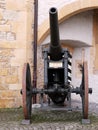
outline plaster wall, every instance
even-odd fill
[[[43,23],[44,19],[45,21],[47,17],[48,18],[49,15],[48,14],[49,10],[51,7],[55,7],[59,9],[65,5],[66,3],[66,5],[71,3],[75,1],[78,1],[76,0],[64,0],[58,1],[60,0],[53,0],[55,1],[51,0],[39,0],[39,4],[38,2],[39,6],[39,10],[38,13],[39,11],[38,16],[38,20],[39,18],[38,23],[39,25]]]
[[[85,46],[89,45],[88,46],[92,45],[93,25],[93,12],[91,11],[86,11],[88,12],[81,13],[74,16],[64,21],[63,23],[59,24],[59,26],[60,40],[61,40],[65,43],[68,41],[66,40],[75,41],[80,41],[85,43],[84,47]],[[50,36],[48,35],[44,41],[43,40],[42,44],[49,43],[50,41]],[[77,43],[72,43],[74,42],[70,43],[69,42],[70,46],[75,46],[72,44],[76,44]],[[82,46],[81,44],[80,46]]]

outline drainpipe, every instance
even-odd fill
[[[38,0],[34,0],[34,37],[33,50],[33,88],[37,88],[37,45],[38,31],[37,33],[38,25]],[[36,103],[36,95],[34,95],[33,98],[33,104]]]

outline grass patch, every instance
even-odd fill
[[[0,120],[3,121],[19,121],[23,119],[24,117],[23,116],[23,112],[22,108],[3,108],[5,109],[1,108],[0,111]]]
[[[0,112],[13,112],[18,111],[22,111],[22,107],[18,107],[20,108],[0,108]]]
[[[37,123],[50,122],[50,123],[53,122],[80,122],[80,121],[82,117],[80,112],[74,112],[60,111],[42,111],[38,112],[38,111],[32,114],[32,118],[31,118],[33,123]]]
[[[40,123],[47,122],[52,123],[55,122],[53,123],[58,122],[73,122],[78,123],[76,122],[81,122],[82,118],[82,113],[79,111],[70,111],[72,112],[64,111],[37,111],[33,113],[32,114],[32,119],[31,117],[32,123]],[[89,119],[90,119],[92,124],[97,123],[98,123],[98,116],[92,115],[94,114],[89,114]]]
[[[42,123],[46,122],[50,123],[61,122],[74,122],[72,123],[76,122],[75,123],[79,122],[77,123],[81,122],[82,118],[82,113],[79,111],[69,111],[71,112],[65,111],[57,111],[57,110],[55,111],[51,110],[53,111],[43,110],[35,110],[32,112],[31,121],[33,123]],[[13,109],[15,108],[11,109],[13,108],[9,109],[11,108],[7,108],[5,109],[0,109],[0,120],[3,121],[19,121],[21,122],[24,118],[23,113],[23,109],[21,108],[17,108]],[[90,119],[92,124],[93,124],[97,123],[98,125],[98,116],[97,116],[93,114],[89,114],[89,119]]]
[[[98,116],[91,114],[90,113],[89,118],[91,121],[91,123],[97,123],[98,125]]]

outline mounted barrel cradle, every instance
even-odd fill
[[[23,98],[23,102],[24,118],[26,119],[30,119],[31,117],[31,111],[32,99],[33,95],[41,94],[41,97],[42,99],[44,94],[48,95],[48,103],[53,103],[56,105],[60,105],[62,106],[67,99],[68,103],[67,109],[72,110],[71,105],[71,93],[74,93],[79,94],[82,100],[82,107],[83,119],[88,119],[88,93],[92,93],[92,89],[90,88],[88,88],[88,78],[87,61],[83,62],[83,65],[81,65],[82,81],[80,87],[73,87],[71,84],[71,72],[72,74],[71,68],[72,64],[71,62],[72,56],[68,50],[61,47],[60,41],[59,38],[59,30],[57,9],[53,7],[49,10],[50,18],[50,36],[51,38],[50,45],[49,47],[44,49],[43,51],[44,63],[44,85],[42,89],[34,88],[33,88],[31,84],[31,80],[30,67],[28,63],[25,63],[24,65],[23,74],[22,91],[21,91]],[[43,103],[42,101],[41,104]]]

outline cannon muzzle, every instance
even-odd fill
[[[60,60],[62,57],[62,49],[60,43],[59,36],[59,32],[58,17],[58,13],[56,8],[52,7],[52,9],[51,7],[49,11],[50,19],[50,48],[49,49],[50,59],[56,61]]]

